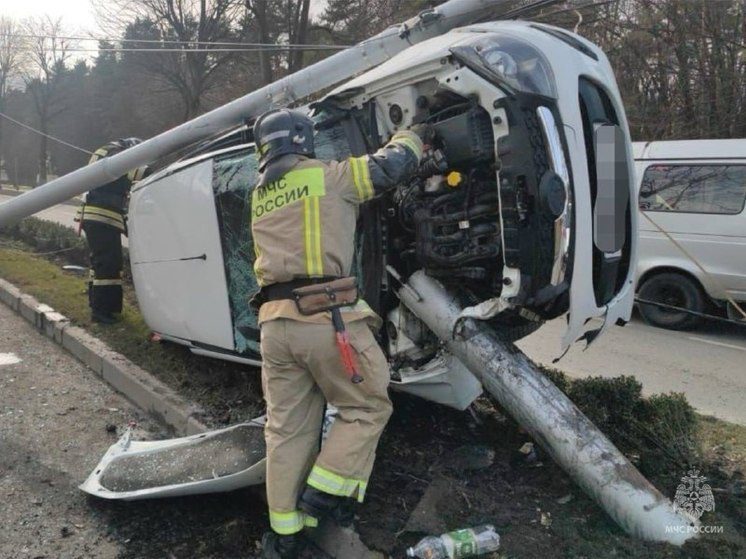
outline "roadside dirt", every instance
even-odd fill
[[[741,558],[746,556],[746,500],[743,493],[743,474],[725,476],[714,463],[702,468],[715,489],[718,508],[703,518],[704,523],[724,526],[723,535],[706,537],[680,548],[667,545],[646,543],[627,537],[541,450],[528,456],[519,451],[530,439],[514,422],[503,415],[485,398],[476,403],[474,416],[404,396],[395,397],[395,412],[380,445],[377,464],[368,492],[368,503],[361,508],[358,527],[365,543],[402,558],[406,549],[428,533],[410,532],[412,512],[418,519],[423,512],[428,520],[417,522],[421,528],[444,528],[448,530],[488,523],[494,524],[502,540],[500,552],[494,556],[538,559],[561,558],[643,557],[648,558]],[[673,496],[677,487],[660,482],[657,487],[666,495]]]

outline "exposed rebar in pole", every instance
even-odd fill
[[[469,319],[460,322],[458,334],[454,333],[462,308],[440,283],[420,271],[413,274],[398,294],[402,302],[445,343],[449,351],[459,358],[482,383],[484,387],[500,404],[550,455],[628,534],[647,540],[665,542],[680,545],[695,535],[696,520],[674,510],[670,500],[661,494],[566,396],[544,375],[540,373],[526,356],[512,344],[501,341],[486,323]]]
[[[411,45],[446,32],[456,27],[479,21],[510,0],[451,0],[434,9],[426,11],[396,27],[389,28],[376,36],[218,108],[150,139],[134,147],[63,176],[0,205],[0,227],[11,225],[21,219],[120,177],[133,169],[151,162],[243,123],[246,119],[254,117],[276,105],[285,105],[314,94],[382,63]]]

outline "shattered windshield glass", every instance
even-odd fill
[[[213,188],[220,227],[226,278],[234,332],[235,349],[240,353],[259,353],[259,333],[256,316],[249,306],[249,301],[258,289],[253,270],[254,250],[250,227],[250,193],[258,179],[257,160],[252,147],[240,151],[218,156],[213,160]]]

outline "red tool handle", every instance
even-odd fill
[[[336,332],[337,343],[346,374],[349,376],[352,383],[357,384],[363,382],[363,377],[358,373],[353,352],[350,344],[348,335],[346,331],[342,332]]]
[[[355,361],[355,357],[349,340],[349,336],[344,325],[339,309],[332,309],[332,320],[335,332],[336,340],[342,362],[345,372],[348,376],[353,384],[359,384],[365,379],[358,373]]]

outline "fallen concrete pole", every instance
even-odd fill
[[[486,323],[467,318],[460,326],[460,332],[454,337],[454,329],[462,308],[440,283],[421,272],[416,272],[399,292],[401,301],[418,316],[479,379],[484,387],[585,491],[629,534],[646,540],[665,542],[680,545],[696,534],[688,528],[697,522],[683,513],[674,511],[671,502],[657,490],[568,398],[547,378],[539,372],[528,358],[513,345],[501,341]]]

